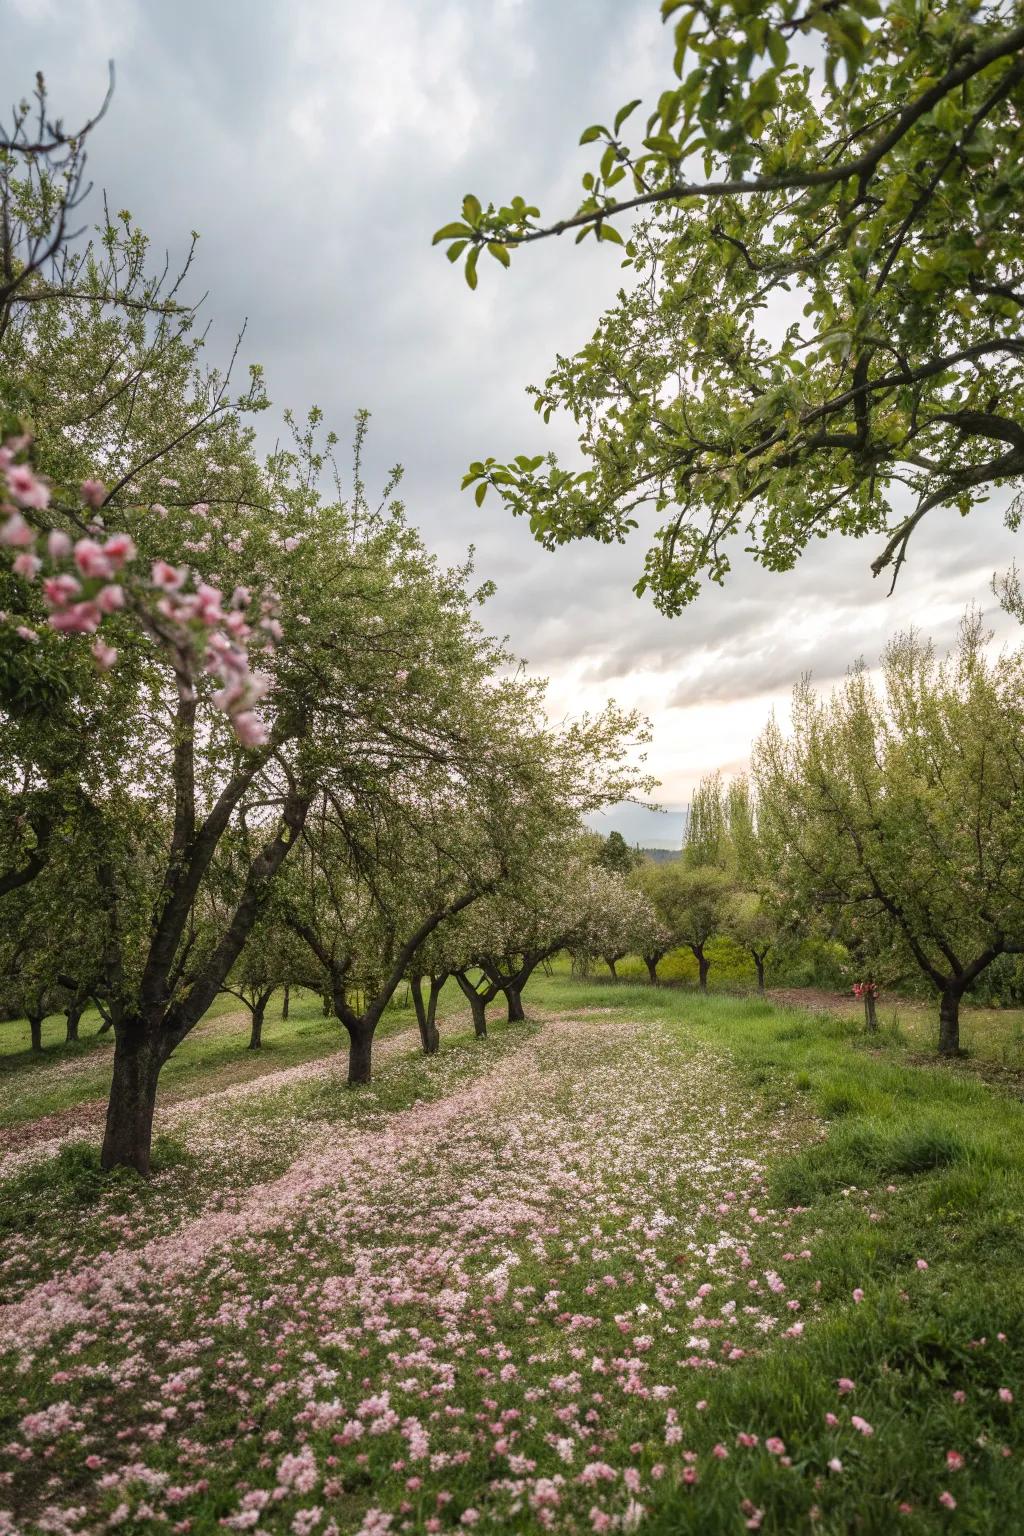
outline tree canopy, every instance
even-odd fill
[[[1010,651],[993,660],[985,655],[986,636],[976,616],[965,621],[956,653],[940,662],[931,646],[910,632],[893,641],[884,658],[882,692],[873,687],[863,668],[855,669],[829,699],[819,699],[805,682],[796,689],[791,736],[772,723],[757,743],[754,762],[761,834],[778,880],[792,904],[807,914],[830,914],[863,959],[917,968],[941,1000],[940,1050],[953,1055],[959,1048],[959,1000],[996,957],[1024,948],[1024,787],[1019,750],[1024,726],[1024,653]]]
[[[544,420],[565,412],[577,428],[583,468],[565,467],[550,453],[475,461],[465,477],[481,502],[491,485],[547,548],[582,537],[621,542],[647,511],[659,520],[636,588],[671,615],[692,601],[706,581],[722,583],[741,547],[772,571],[790,569],[811,541],[832,534],[874,538],[873,572],[897,576],[915,528],[937,507],[965,514],[998,487],[1016,485],[1024,471],[1024,335],[1024,23],[1012,0],[934,5],[916,0],[666,0],[661,9],[672,24],[673,74],[645,121],[635,100],[581,135],[600,152],[579,205],[550,223],[523,197],[501,206],[467,195],[459,218],[436,234],[474,286],[483,249],[505,266],[516,247],[570,231],[620,246],[630,281],[578,354],[558,358],[546,382],[532,391]]]

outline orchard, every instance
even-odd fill
[[[0,1536],[550,1532],[1009,1532],[1023,1503],[1024,1296],[1019,1238],[1024,1186],[1024,596],[1015,566],[976,576],[942,548],[941,518],[1016,531],[1022,480],[1024,19],[1014,3],[927,5],[911,0],[664,0],[657,90],[583,127],[582,199],[558,207],[468,193],[434,236],[413,195],[397,209],[371,183],[398,148],[353,115],[349,219],[391,343],[387,262],[410,262],[393,412],[408,411],[410,376],[438,465],[457,443],[467,523],[437,509],[421,423],[408,474],[372,467],[390,406],[283,404],[251,349],[266,343],[289,378],[308,363],[290,327],[333,249],[296,234],[296,270],[253,278],[265,303],[220,352],[211,316],[236,313],[232,289],[205,295],[196,234],[176,263],[118,202],[118,159],[98,193],[92,167],[144,123],[131,71],[73,128],[55,114],[43,74],[0,127],[0,1257]],[[531,388],[542,451],[508,456],[504,376],[537,314],[520,274],[533,260],[618,282],[588,341]],[[785,608],[806,564],[827,597],[873,571],[890,588],[884,634],[870,617],[831,672],[802,665],[805,614]],[[439,106],[421,37],[409,123],[440,126],[451,163],[480,165],[458,92]],[[409,315],[423,273],[467,329],[440,365]],[[313,61],[305,101],[278,125],[315,159],[326,64]],[[446,159],[403,131],[401,159],[443,207]],[[566,46],[561,22],[530,7],[487,28],[525,28],[531,50]],[[529,155],[495,109],[487,143],[530,184]],[[459,28],[484,25],[460,0],[434,40],[461,71]],[[793,635],[757,673],[757,609]],[[510,46],[494,100],[522,102],[521,56]],[[432,383],[471,374],[464,422]],[[341,293],[316,329],[340,338],[355,301]],[[479,420],[501,427],[492,455],[470,459]],[[259,195],[287,215],[269,164]],[[358,37],[350,9],[316,23]],[[571,6],[588,38],[612,22]],[[235,156],[249,130],[220,118]]]

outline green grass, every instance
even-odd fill
[[[1024,1008],[980,1006],[966,1001],[961,1008],[961,1044],[967,1058],[1003,1069],[1024,1071]],[[918,1054],[935,1051],[938,1037],[938,999],[885,994],[877,1004],[880,1034]],[[709,975],[709,990],[714,995],[748,995],[756,999],[756,971],[744,951],[724,940],[714,941],[708,950],[716,956]],[[670,989],[697,990],[697,964],[688,949],[671,950],[658,965],[658,979]],[[617,963],[618,982],[612,980],[603,962],[594,962],[587,984],[602,991],[620,987],[647,986],[647,969],[637,957],[628,957]],[[859,1028],[864,1018],[863,1006],[853,995],[829,992],[829,1009]],[[769,968],[768,986],[781,988],[796,1003],[805,989],[810,1006],[823,994],[772,976]],[[570,958],[560,955],[548,964],[549,979],[573,979]]]
[[[334,1053],[344,1045],[344,1032],[336,1019],[324,1019],[321,1001],[315,994],[292,990],[288,1021],[281,1018],[281,994],[276,994],[267,1009],[260,1051],[249,1052],[250,1015],[235,997],[221,996],[207,1015],[169,1059],[160,1076],[161,1097],[184,1096],[196,1091],[207,1092]],[[83,1022],[83,1038],[76,1044],[53,1046],[41,1056],[9,1048],[27,1032],[27,1023],[15,1021],[0,1025],[0,1129],[54,1114],[107,1096],[113,1047],[112,1035],[98,1036],[87,1015]],[[412,1007],[396,1007],[386,1012],[379,1032],[382,1039],[394,1028],[414,1023]]]
[[[684,1075],[710,1052],[751,1107],[751,1143],[769,1147],[765,1205],[777,1208],[772,1235],[811,1250],[815,1288],[804,1300],[805,1332],[796,1344],[774,1339],[728,1371],[671,1373],[674,1350],[651,1379],[671,1380],[687,1447],[696,1453],[701,1482],[689,1488],[674,1474],[644,1484],[645,1532],[732,1536],[743,1531],[742,1500],[764,1512],[762,1532],[881,1535],[951,1530],[1003,1536],[1024,1504],[1024,1441],[1017,1429],[1024,1382],[1024,1107],[1002,1084],[971,1075],[965,1064],[923,1064],[917,1042],[900,1027],[865,1035],[858,1009],[832,1015],[777,1007],[762,999],[574,979],[560,967],[530,983],[527,1011],[621,1021],[624,1064],[639,1037],[653,1046],[665,1074]],[[446,1013],[441,1054],[429,1062],[418,1056],[411,1011],[397,1008],[384,1032],[409,1029],[409,1044],[379,1072],[370,1091],[348,1095],[314,1077],[287,1093],[258,1094],[219,1109],[226,1140],[238,1133],[237,1157],[204,1161],[201,1151],[167,1140],[157,1149],[161,1171],[148,1190],[128,1176],[104,1180],[92,1149],[72,1147],[4,1189],[2,1247],[16,1238],[29,1256],[41,1243],[49,1266],[23,1273],[33,1279],[110,1242],[106,1222],[129,1221],[134,1242],[166,1230],[210,1200],[280,1171],[303,1140],[329,1144],[332,1126],[351,1121],[377,1127],[418,1101],[440,1098],[534,1036],[534,1027],[504,1026],[495,1007],[492,1040],[482,1048],[468,1034],[466,1013]],[[311,1059],[338,1050],[337,1022],[323,1020],[318,999],[305,997],[284,1027],[271,1014],[263,1063],[244,1051],[247,1029],[223,1013],[205,1023],[169,1065],[167,1081],[184,1093],[220,1086],[242,1073]],[[512,1239],[517,1285],[557,1286],[559,1312],[601,1314],[614,1340],[633,1284],[616,1255],[602,1262],[621,1286],[607,1301],[586,1289],[595,1267],[566,1255],[555,1237],[545,1253]],[[672,1462],[661,1435],[665,1409],[626,1399],[604,1456],[615,1465]],[[526,1381],[545,1382],[565,1339],[553,1314],[526,1328],[508,1309],[494,1313],[495,1336],[512,1351]],[[403,1492],[384,1442],[330,1511],[355,1529],[370,1502],[394,1509]],[[534,1079],[551,1117],[578,1115],[575,1084],[552,1057]],[[455,1494],[443,1528],[452,1531],[490,1470],[473,1460],[442,1478]],[[19,1119],[43,1091],[37,1067],[11,1072],[6,1112]],[[214,1532],[230,1504],[233,1473],[226,1464],[195,1529]],[[486,1392],[467,1369],[450,1400],[470,1421],[486,1410]],[[310,1286],[345,1258],[320,1251],[315,1230],[302,1238]],[[370,1340],[357,1369],[368,1381],[387,1369],[387,1347]],[[234,1435],[235,1408],[211,1408],[210,1434]],[[310,1340],[299,1329],[286,1360],[301,1375]],[[781,1436],[794,1463],[787,1469],[763,1448],[766,1437]],[[559,1426],[538,1411],[536,1456]],[[264,1349],[256,1333],[230,1339],[231,1350]],[[969,1458],[966,1472],[947,1470],[949,1450]],[[850,1427],[851,1409],[874,1427],[869,1437]],[[256,1258],[246,1283],[260,1296],[263,1278]],[[737,1449],[740,1433],[760,1435],[759,1448]],[[256,1440],[245,1474],[259,1483]],[[840,1377],[856,1381],[850,1400],[837,1394]],[[947,1487],[958,1502],[950,1513],[937,1500]],[[586,1357],[610,1346],[585,1337]],[[517,1530],[541,1529],[527,1510]],[[289,1432],[288,1404],[272,1423]],[[1000,1402],[999,1388],[1011,1388],[1018,1402]],[[54,1247],[48,1232],[75,1233]],[[405,1320],[429,1326],[429,1312]],[[424,1504],[410,1528],[422,1531]],[[697,1234],[713,1234],[713,1214]]]
[[[941,1065],[909,1064],[905,1038],[895,1033],[866,1037],[859,1019],[781,1011],[764,1002],[623,985],[613,988],[545,977],[530,993],[531,1000],[561,1007],[610,1007],[625,1018],[660,1019],[673,1032],[727,1054],[770,1108],[785,1109],[801,1104],[824,1123],[824,1132],[772,1168],[771,1197],[783,1207],[807,1207],[816,1230],[813,1248],[825,1311],[797,1352],[775,1348],[747,1370],[722,1375],[708,1393],[708,1418],[800,1440],[804,1458],[825,1468],[835,1438],[823,1428],[824,1414],[836,1407],[834,1382],[842,1375],[858,1379],[857,1409],[877,1430],[869,1440],[854,1435],[843,1456],[856,1470],[858,1493],[842,1497],[825,1481],[818,1530],[884,1532],[895,1528],[886,1490],[918,1486],[912,1514],[900,1518],[899,1530],[956,1529],[1008,1533],[1007,1510],[1023,1508],[1020,1460],[1024,1445],[1013,1414],[996,1399],[998,1387],[1011,1387],[1019,1401],[1024,1387],[1024,1107],[1013,1097]],[[649,1528],[655,1532],[735,1530],[724,1514],[740,1491],[731,1460],[712,1466],[723,1491],[720,1522],[705,1502],[670,1497]],[[744,1484],[743,1495],[772,1510],[765,1530],[790,1531],[807,1523],[798,1494],[783,1498],[768,1457]],[[978,1407],[987,1419],[981,1428],[983,1475],[963,1489],[941,1466],[947,1449],[967,1451],[979,1437]],[[956,1522],[936,1505],[935,1478],[959,1499]],[[862,1305],[849,1306],[855,1287],[866,1292]]]

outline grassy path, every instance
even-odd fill
[[[533,991],[547,1011],[541,1027],[501,1029],[483,1047],[458,1034],[432,1062],[416,1058],[404,1033],[384,1045],[373,1090],[344,1094],[331,1061],[170,1107],[183,1142],[202,1142],[142,1190],[126,1181],[80,1212],[72,1235],[67,1188],[17,1231],[1,1307],[0,1533],[207,1532],[562,1531],[1001,1531],[1022,1490],[1015,1416],[1023,1311],[1006,1218],[1020,1213],[1020,1168],[997,1150],[1021,1109],[977,1085],[909,1071],[859,1051],[843,1020],[817,1021],[758,1004],[707,1002],[625,987],[609,1007],[607,990],[547,981]],[[21,1174],[54,1182],[59,1157]]]

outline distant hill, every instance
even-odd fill
[[[638,850],[644,856],[657,863],[673,861],[681,857],[681,849],[654,847],[643,847]]]

